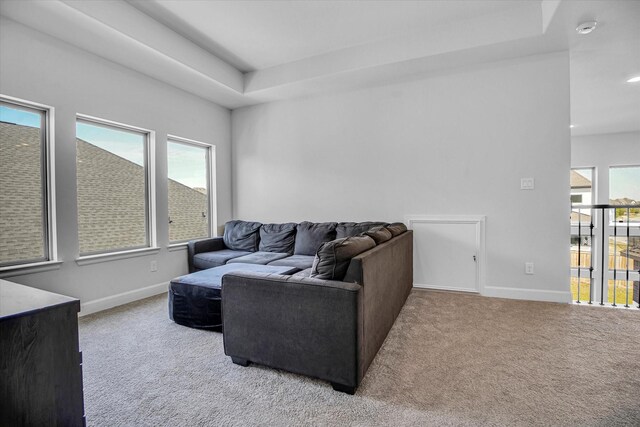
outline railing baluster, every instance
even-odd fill
[[[617,274],[617,229],[616,212],[614,207],[613,213],[614,221],[614,246],[613,250],[614,254],[613,283],[613,301],[612,306],[617,307],[616,300],[616,290],[617,282],[616,284]],[[607,267],[608,270],[608,264]]]
[[[626,235],[627,239],[626,254],[626,279],[625,284],[626,284],[625,307],[627,308],[630,306],[628,305],[629,299],[629,247],[631,243],[630,238],[630,208],[627,207],[627,222]]]
[[[594,291],[593,286],[593,272],[594,268],[593,267],[594,260],[593,247],[594,249],[593,240],[593,233],[594,225],[593,220],[595,211],[593,207],[591,208],[590,223],[590,239],[591,249],[590,260],[589,277],[590,275],[589,282],[589,299],[588,304],[591,305],[592,303]]]
[[[605,260],[604,256],[604,252],[605,245],[604,247],[605,227],[605,211],[606,210],[602,209],[601,217],[601,234],[600,232],[601,240],[601,282],[600,305],[603,306],[604,304],[604,291],[605,269],[604,264]],[[608,264],[607,267],[608,269]]]
[[[581,280],[581,209],[578,209],[578,221],[579,225],[578,232],[578,268],[577,297],[577,301],[578,305],[580,302]]]

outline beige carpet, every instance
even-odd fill
[[[233,364],[224,354],[221,334],[180,327],[168,320],[165,296],[158,296],[80,319],[80,329],[87,422],[91,426],[309,425],[401,426],[405,425],[596,426],[625,425],[640,426],[640,311],[495,299],[454,293],[414,291],[354,397],[333,391],[329,383],[254,365],[244,368]]]

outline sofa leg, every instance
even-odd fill
[[[332,382],[331,384],[334,390],[337,391],[346,393],[350,395],[351,395],[355,394],[356,388],[355,386],[349,386]]]
[[[247,359],[236,357],[231,356],[232,362],[235,364],[245,367],[249,365],[250,363]]]

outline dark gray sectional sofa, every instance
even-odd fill
[[[262,224],[254,222],[232,221],[226,224],[223,237],[190,242],[188,246],[190,272],[236,262],[297,267],[292,275],[281,275],[240,271],[225,274],[222,278],[222,313],[225,354],[230,355],[234,363],[246,366],[251,362],[330,381],[336,390],[354,393],[386,337],[411,290],[413,279],[413,250],[412,233],[402,224],[389,224],[376,222],[358,223],[310,223]]]

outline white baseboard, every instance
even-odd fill
[[[550,302],[567,303],[572,303],[572,296],[570,290],[564,291],[543,290],[533,289],[526,289],[502,287],[486,286],[485,287],[482,296],[513,299]]]
[[[418,284],[414,283],[413,286],[414,288],[423,289],[428,289],[448,291],[462,292],[473,293],[478,293],[478,290],[470,288],[464,288],[452,287],[433,285],[422,284]]]
[[[501,298],[523,300],[564,303],[572,303],[572,296],[570,291],[556,291],[548,290],[526,289],[501,287],[489,286],[485,286],[483,291],[479,293],[481,296]],[[466,289],[454,288],[443,286],[436,286],[420,284],[414,284],[413,287],[419,289],[428,289],[472,293],[478,293],[478,291],[471,289]]]
[[[80,317],[91,314],[125,304],[166,292],[168,288],[169,282],[161,283],[138,289],[94,300],[85,303],[81,302],[81,310],[79,314]]]

